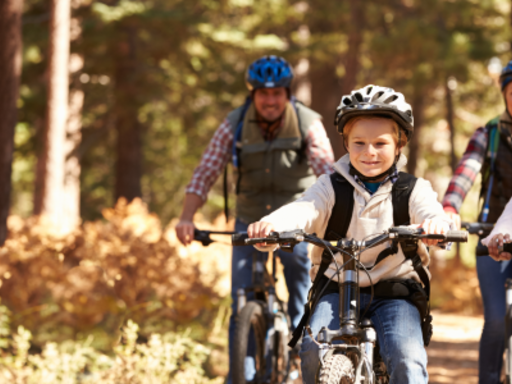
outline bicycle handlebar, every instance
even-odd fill
[[[479,256],[489,256],[489,252],[487,247],[481,244],[479,244],[476,249],[476,255]],[[499,253],[505,252],[510,253],[512,254],[512,243],[505,243],[504,242],[503,247],[498,247]]]
[[[210,237],[211,234],[228,235],[234,235],[238,233],[239,232],[227,231],[216,231],[200,230],[195,228],[194,231],[194,240],[201,242],[203,246],[207,246],[216,241],[212,239]]]
[[[475,234],[480,235],[489,234],[492,230],[494,228],[494,224],[490,223],[484,223],[478,222],[476,223],[462,222],[461,225],[462,228],[466,229],[469,234]]]
[[[357,246],[364,247],[371,247],[388,240],[392,240],[400,242],[409,240],[432,239],[442,240],[444,242],[467,242],[468,231],[449,231],[445,234],[424,234],[422,228],[398,227],[393,227],[386,232],[369,241],[357,242]],[[232,241],[233,246],[253,245],[261,243],[272,244],[296,244],[303,241],[322,246],[328,246],[332,249],[337,249],[314,234],[308,234],[299,230],[285,232],[271,232],[269,236],[264,238],[251,238],[245,233],[233,234]],[[340,239],[337,244],[343,247],[352,246],[353,242],[348,239]]]

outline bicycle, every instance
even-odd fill
[[[505,301],[506,306],[505,323],[505,347],[504,352],[505,384],[512,384],[512,279],[508,278],[505,283],[506,300]],[[474,223],[462,222],[461,227],[467,230],[469,234],[476,234],[482,237],[487,237],[495,225],[491,223]],[[483,245],[479,242],[476,249],[476,257],[489,256],[489,252],[486,246]],[[512,243],[505,243],[502,247],[498,247],[499,252],[505,252],[512,253]]]
[[[368,272],[359,260],[360,254],[366,250],[388,241],[403,242],[419,241],[423,239],[435,239],[454,242],[467,241],[467,233],[463,231],[450,231],[446,234],[424,234],[422,228],[394,227],[368,241],[359,241],[344,238],[339,240],[334,244],[318,237],[314,234],[308,234],[300,230],[284,232],[272,232],[267,238],[250,238],[242,234],[232,235],[232,245],[278,244],[283,248],[291,250],[297,244],[304,241],[322,248],[327,251],[335,262],[334,252],[340,252],[343,257],[343,264],[337,267],[337,272],[339,284],[340,302],[339,312],[340,330],[330,330],[324,327],[320,330],[317,342],[310,328],[306,326],[307,331],[311,337],[319,346],[320,365],[317,372],[316,382],[322,384],[385,384],[389,382],[389,376],[376,347],[377,335],[370,320],[359,315],[359,286],[358,275],[359,269]],[[318,299],[327,287],[327,282],[318,296]],[[333,344],[338,340],[342,340],[343,344]],[[343,272],[343,282],[338,276]]]
[[[234,349],[231,364],[232,381],[236,384],[244,384],[248,383],[259,384],[284,384],[290,375],[295,379],[298,375],[298,366],[290,372],[291,368],[290,358],[287,345],[291,330],[289,317],[287,313],[285,304],[278,298],[275,287],[276,281],[276,260],[273,252],[268,253],[272,266],[271,274],[267,269],[265,261],[262,254],[254,251],[252,263],[252,284],[239,289],[237,293],[238,298],[236,326],[234,341]],[[207,246],[214,242],[210,235],[214,234],[239,236],[237,232],[196,230],[194,232],[194,239]],[[247,372],[254,370],[254,376],[251,380],[247,380]]]

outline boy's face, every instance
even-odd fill
[[[399,152],[395,141],[392,122],[386,119],[363,119],[356,122],[349,134],[347,141],[347,147],[352,165],[362,174],[369,177],[374,177],[388,170],[392,165]]]
[[[275,88],[261,88],[254,91],[253,98],[254,106],[261,117],[268,121],[275,121],[282,115],[286,107],[288,100],[288,95],[285,87],[277,87]]]

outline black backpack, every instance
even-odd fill
[[[418,274],[424,286],[413,280],[387,280],[377,283],[374,288],[375,296],[382,297],[399,297],[411,300],[419,310],[421,316],[423,337],[425,346],[429,344],[432,333],[432,318],[430,314],[429,300],[430,294],[430,282],[427,274],[423,268],[421,259],[417,253],[417,246],[415,242],[402,243],[402,250],[406,258],[412,260],[414,269]],[[335,193],[335,204],[325,232],[324,239],[331,241],[335,241],[345,237],[352,217],[354,202],[354,186],[340,174],[335,172],[329,176]],[[400,171],[397,181],[392,186],[393,221],[395,226],[410,224],[409,207],[409,200],[417,180],[415,176]],[[321,290],[319,286],[322,277],[332,261],[330,254],[324,251],[321,264],[309,293],[309,297],[304,309],[304,314],[289,344],[290,347],[294,347],[299,339],[314,310],[311,306],[317,300],[317,296]],[[396,243],[390,248],[386,249],[378,256],[376,264],[386,257],[399,251]]]

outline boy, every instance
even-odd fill
[[[403,95],[389,88],[369,85],[343,97],[337,110],[336,123],[349,153],[334,163],[335,172],[353,187],[353,209],[350,215],[351,219],[345,237],[361,240],[370,235],[381,233],[389,228],[403,223],[394,223],[394,210],[398,209],[393,203],[393,185],[404,175],[416,180],[410,191],[407,212],[411,223],[421,224],[426,233],[445,233],[451,224],[429,182],[423,179],[417,179],[397,172],[406,164],[406,158],[400,151],[413,134],[413,119],[411,107],[405,101]],[[390,376],[390,383],[428,383],[427,359],[423,341],[420,314],[413,302],[402,298],[385,298],[377,296],[372,302],[367,315],[375,326],[382,356]],[[302,229],[307,232],[325,236],[331,214],[336,201],[336,194],[333,186],[334,178],[325,174],[297,200],[281,208],[248,227],[249,237],[265,237],[272,231]],[[420,244],[417,251],[421,258],[420,272],[414,267],[411,259],[405,256],[400,246],[395,253],[389,252],[390,244],[383,244],[362,254],[361,261],[370,271],[373,283],[393,278],[421,282],[420,275],[430,276],[427,269],[429,257],[424,245]],[[327,289],[312,313],[309,323],[315,337],[323,326],[333,329],[338,329],[339,295],[336,282],[333,287]],[[307,334],[303,340],[301,350],[302,372],[305,384],[314,384],[319,362],[317,346]],[[313,266],[309,275],[314,280],[321,264],[322,250],[316,247],[312,254]],[[335,273],[335,266],[333,262],[320,278],[325,281]],[[365,308],[370,300],[370,294],[361,289],[361,308]],[[360,274],[360,287],[369,287],[370,283],[365,274]],[[390,254],[376,263],[377,257],[385,250]],[[428,240],[425,245],[435,245],[437,241]],[[342,264],[341,256],[337,254],[338,264]]]

